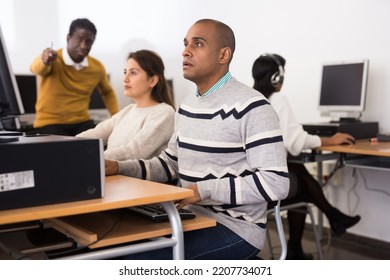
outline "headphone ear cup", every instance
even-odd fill
[[[280,75],[279,73],[278,78],[279,76],[278,83],[278,84],[282,85],[284,81],[284,75]]]
[[[276,57],[272,54],[265,54],[261,56],[267,56],[271,58],[277,65],[278,67],[278,71],[275,72],[271,77],[270,81],[273,86],[275,86],[282,85],[284,80],[284,68],[282,64],[277,57]]]
[[[275,72],[271,77],[271,83],[273,86],[277,86],[277,85],[281,84],[281,77],[279,71]]]

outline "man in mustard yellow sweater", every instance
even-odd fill
[[[67,40],[67,47],[56,51],[51,48],[46,48],[33,62],[30,67],[31,72],[38,75],[38,81],[39,87],[36,106],[36,118],[34,122],[34,127],[38,133],[62,135],[75,135],[94,126],[90,118],[88,111],[90,99],[94,88],[98,87],[105,105],[112,116],[118,111],[118,102],[114,91],[107,77],[105,68],[101,62],[88,55],[95,40],[97,31],[94,24],[87,19],[76,19],[71,23]]]

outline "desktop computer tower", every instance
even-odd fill
[[[311,134],[322,136],[331,136],[338,132],[347,133],[353,135],[357,139],[367,139],[377,137],[378,132],[379,128],[378,122],[346,122],[334,123],[328,122],[330,123],[321,123],[303,124],[304,130]]]
[[[49,135],[47,136],[14,136],[12,141],[0,143],[0,210],[68,202],[104,197],[104,187],[105,179],[103,145],[100,139],[86,139],[74,137]]]

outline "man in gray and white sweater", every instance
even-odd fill
[[[218,226],[184,233],[185,251],[185,259],[250,259],[255,257],[263,247],[266,233],[265,229],[267,220],[267,203],[285,198],[289,190],[289,181],[283,140],[276,113],[262,94],[236,80],[229,72],[229,67],[235,48],[234,34],[230,27],[219,21],[203,18],[192,25],[184,39],[183,62],[183,76],[197,85],[197,92],[186,97],[179,108],[176,115],[175,130],[168,147],[160,156],[148,160],[106,161],[106,175],[120,174],[163,183],[179,177],[181,186],[194,190],[194,196],[183,200],[178,204],[178,208],[186,206],[196,213],[216,219]],[[126,259],[172,259],[172,250],[167,248],[149,252],[127,256]]]

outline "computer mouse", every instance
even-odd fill
[[[341,145],[353,145],[357,142],[355,140],[351,140],[351,143],[347,142],[342,143]]]

